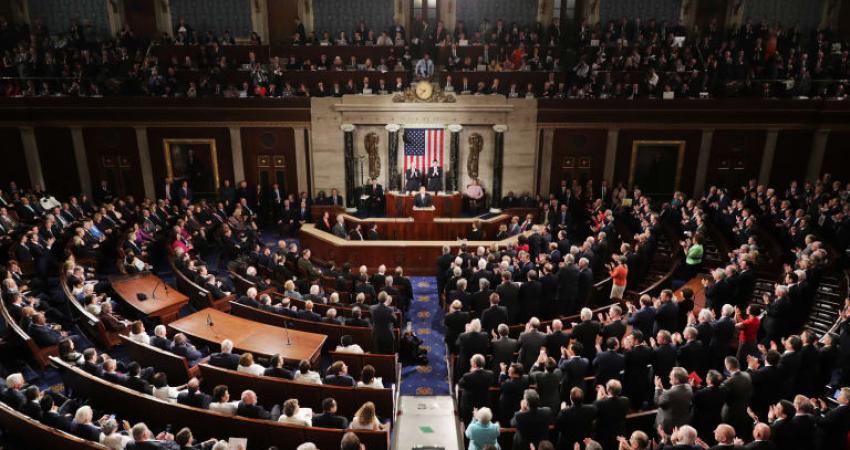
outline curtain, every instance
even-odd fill
[[[314,29],[318,37],[322,32],[327,31],[335,38],[340,31],[345,31],[350,39],[353,35],[353,31],[361,20],[365,22],[368,28],[374,31],[377,37],[381,31],[389,30],[394,24],[394,0],[313,0]]]
[[[798,24],[803,32],[817,27],[820,22],[824,0],[746,0],[744,8],[744,17],[750,17],[755,24],[767,19],[771,25],[778,21],[785,27],[790,27]]]
[[[679,22],[681,7],[681,0],[600,0],[600,19],[603,24],[613,20],[618,21],[624,16],[631,20],[640,17],[643,23],[648,23],[649,20],[654,19],[659,22],[666,20],[669,23],[676,24]]]
[[[457,4],[457,20],[463,21],[467,30],[477,30],[479,22],[486,18],[490,22],[491,26],[495,25],[497,19],[502,19],[506,28],[510,29],[511,24],[515,22],[522,27],[534,24],[537,20],[538,0],[459,0]],[[455,24],[445,24],[447,28],[453,29]]]
[[[68,32],[71,23],[74,19],[82,25],[84,21],[89,20],[99,34],[111,34],[107,14],[107,0],[29,0],[29,8],[31,19],[41,19],[51,34],[63,34]]]

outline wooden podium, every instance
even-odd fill
[[[445,193],[431,194],[431,198],[435,209],[435,217],[460,217],[463,198],[459,192]],[[385,193],[386,213],[387,217],[412,217],[413,211],[414,195],[410,195],[402,192],[394,191]]]
[[[428,239],[436,233],[436,225],[434,220],[437,216],[437,208],[433,206],[421,208],[412,207],[411,216],[413,219],[413,236],[422,239]]]

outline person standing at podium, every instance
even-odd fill
[[[421,186],[421,174],[419,170],[415,166],[411,166],[406,172],[406,179],[405,190],[412,193],[418,191]]]
[[[438,164],[438,160],[434,159],[431,166],[428,170],[427,174],[428,182],[428,191],[436,193],[441,190],[442,186],[442,171]]]
[[[414,207],[419,208],[431,207],[433,203],[432,202],[431,196],[426,190],[425,186],[420,186],[419,191],[414,198]]]

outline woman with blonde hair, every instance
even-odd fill
[[[291,280],[287,280],[284,285],[284,296],[293,299],[298,300],[302,300],[302,296],[296,289],[295,283]]]
[[[376,414],[374,403],[370,401],[363,404],[355,414],[349,426],[349,429],[354,429],[378,431],[384,431],[389,429],[389,425],[383,424],[380,422]]]

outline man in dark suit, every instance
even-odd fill
[[[509,336],[509,327],[505,324],[501,324],[497,327],[497,331],[493,333],[494,337],[491,343],[492,352],[491,367],[492,370],[499,370],[502,364],[510,365],[513,359],[513,355],[519,349],[519,344],[517,340]]]
[[[584,391],[576,387],[569,390],[569,407],[561,410],[555,422],[555,428],[558,433],[558,448],[567,449],[572,449],[576,443],[592,436],[597,412],[595,406],[591,404],[584,404]]]
[[[561,348],[569,345],[571,335],[563,330],[563,322],[559,319],[554,319],[550,327],[547,327],[546,339],[544,345],[548,355],[550,355],[556,359],[561,352]]]
[[[628,398],[620,396],[622,388],[620,382],[616,380],[609,380],[603,389],[602,385],[597,385],[597,399],[594,404],[597,413],[596,418],[596,430],[595,434],[596,440],[601,444],[603,449],[610,449],[617,448],[617,437],[625,434],[625,419],[630,407],[630,402]]]
[[[379,303],[370,307],[370,312],[372,324],[374,345],[372,350],[374,353],[391,354],[394,352],[394,339],[393,328],[398,326],[395,310],[392,306],[392,297],[385,292],[381,292],[378,296]]]
[[[126,384],[127,387],[141,393],[152,394],[153,388],[148,381],[141,376],[142,372],[140,365],[135,361],[128,364],[127,369],[127,374],[128,376]]]
[[[713,332],[709,350],[711,357],[710,363],[714,368],[722,367],[724,363],[724,359],[730,352],[730,347],[736,334],[734,314],[734,309],[731,305],[727,304],[721,308],[722,317],[712,323]]]
[[[654,328],[653,333],[656,333],[661,330],[666,330],[672,333],[680,329],[678,324],[679,314],[678,304],[673,297],[673,292],[668,289],[664,289],[661,293],[658,300],[659,304],[656,311]]]
[[[549,434],[549,425],[554,422],[554,415],[549,407],[540,406],[540,398],[537,392],[532,389],[527,389],[524,394],[519,411],[518,410],[511,420],[511,426],[516,427],[516,431],[513,442],[514,448],[518,448],[523,449],[528,448],[532,445],[537,446],[541,440],[547,439]]]
[[[43,313],[37,313],[32,316],[32,321],[28,331],[28,333],[38,346],[43,348],[58,345],[67,333],[64,334],[52,325],[47,323]]]
[[[592,362],[596,355],[596,340],[601,330],[601,326],[598,321],[593,320],[593,312],[588,308],[583,308],[580,313],[580,322],[574,326],[570,335],[571,339],[581,343],[583,347],[583,351],[581,356],[586,358]]]
[[[285,360],[278,354],[274,354],[270,360],[269,365],[265,370],[263,374],[264,376],[291,380],[294,378],[293,372],[283,366]]]
[[[467,363],[471,369],[461,377],[458,383],[460,390],[460,411],[461,419],[467,422],[471,420],[473,409],[482,407],[489,406],[489,388],[494,385],[495,378],[493,372],[484,368],[485,362],[484,356],[480,354],[474,354]]]
[[[305,302],[303,309],[298,311],[297,318],[310,321],[317,322],[322,322],[322,316],[312,310],[314,306],[313,302],[309,300]]]
[[[385,199],[383,187],[378,183],[376,178],[372,178],[369,185],[366,186],[364,192],[368,197],[367,202],[369,210],[372,214],[378,214],[382,212]]]
[[[587,305],[589,301],[591,291],[593,288],[593,271],[590,265],[590,260],[584,257],[579,259],[578,266],[579,270],[577,284],[577,295],[576,299],[577,303],[577,307],[581,308]]]
[[[25,396],[22,391],[25,381],[23,375],[19,373],[15,373],[8,376],[6,380],[6,387],[0,395],[0,399],[6,404],[14,409],[19,410],[27,401]]]
[[[237,410],[236,415],[255,419],[275,420],[278,418],[273,418],[271,413],[261,406],[257,404],[257,397],[253,390],[246,390],[242,392],[241,399],[237,406]]]
[[[540,325],[540,320],[533,316],[526,325],[525,331],[519,336],[518,343],[520,348],[517,360],[525,367],[530,369],[534,364],[537,359],[541,349],[545,345],[546,339],[546,335],[539,331]]]
[[[506,308],[499,305],[500,301],[499,294],[491,291],[489,297],[490,307],[484,310],[481,314],[482,329],[487,333],[490,333],[494,330],[501,324],[507,324],[508,320],[508,313]]]
[[[70,431],[71,422],[71,418],[70,414],[61,413],[59,408],[55,403],[53,396],[49,392],[43,395],[39,401],[39,405],[42,409],[41,420],[42,423],[53,428],[68,432]]]
[[[221,351],[210,355],[208,363],[213,366],[220,367],[232,370],[237,370],[240,358],[238,355],[232,353],[233,347],[233,343],[228,339],[226,339],[221,342]]]
[[[337,415],[337,404],[334,398],[325,398],[322,403],[322,413],[313,416],[312,421],[312,425],[315,427],[338,429],[347,429],[350,421],[344,416]]]
[[[740,370],[739,361],[734,357],[730,356],[725,358],[724,364],[729,375],[727,379],[723,382],[721,386],[726,392],[726,399],[721,414],[722,421],[735,428],[737,435],[744,436],[749,434],[752,422],[747,413],[747,408],[753,393],[753,386],[751,378],[749,374]]]
[[[413,206],[417,208],[424,208],[433,206],[431,195],[427,192],[425,186],[420,186],[418,192],[415,196]]]
[[[762,419],[767,418],[768,411],[770,407],[778,402],[783,396],[785,392],[785,376],[779,367],[780,355],[776,350],[769,350],[765,355],[765,364],[759,368],[759,360],[750,354],[747,357],[748,372],[751,378],[753,387],[753,395],[751,405],[752,410]]]
[[[188,364],[192,366],[196,365],[204,356],[195,346],[190,343],[185,335],[181,333],[177,333],[174,338],[174,345],[172,349],[172,352],[187,359]]]
[[[573,388],[578,387],[582,389],[586,389],[586,384],[584,379],[590,371],[590,361],[580,356],[584,346],[579,341],[575,341],[567,346],[563,347],[560,352],[561,356],[558,366],[561,371],[562,377],[560,388],[561,397],[566,398]]]
[[[186,391],[179,393],[177,399],[177,403],[203,409],[208,409],[212,397],[200,391],[200,383],[198,379],[193,377],[187,384]]]
[[[623,378],[623,392],[631,400],[632,408],[640,411],[643,407],[644,402],[650,401],[649,396],[651,392],[650,374],[650,370],[654,357],[653,351],[646,343],[643,333],[638,330],[633,330],[631,334],[632,343],[632,347],[624,352],[625,364]]]
[[[622,372],[625,366],[624,356],[617,351],[619,347],[619,341],[615,338],[608,338],[605,342],[605,350],[597,354],[592,363],[596,377],[594,383],[596,385],[603,385],[612,379],[618,380],[622,379]]]
[[[406,181],[405,186],[405,190],[408,192],[415,192],[420,190],[421,184],[421,173],[415,166],[411,166],[405,173],[405,177]]]
[[[707,369],[706,359],[708,354],[706,349],[698,338],[697,330],[693,327],[687,327],[682,334],[686,341],[677,348],[677,359],[680,366],[684,368],[690,373],[697,373],[701,378],[705,378],[705,373]]]
[[[537,316],[540,308],[539,301],[542,294],[542,285],[537,278],[537,273],[534,269],[527,272],[527,282],[521,284],[519,288],[519,294],[520,316],[521,320],[527,320],[528,318]]]
[[[829,411],[826,404],[823,400],[819,399],[819,413],[817,417],[817,423],[820,433],[821,449],[839,449],[846,445],[848,432],[850,431],[850,388],[842,387],[837,399],[838,405]]]
[[[335,361],[326,371],[327,374],[323,380],[323,384],[328,385],[347,387],[354,387],[356,383],[354,379],[348,373],[348,367],[343,361]]]
[[[489,336],[482,331],[480,319],[474,319],[465,326],[465,332],[459,335],[456,341],[456,345],[458,353],[456,373],[458,377],[470,370],[469,362],[474,355],[479,354],[488,354],[490,343]]]
[[[560,315],[566,315],[574,312],[577,308],[579,269],[575,263],[572,254],[566,254],[564,258],[563,266],[558,271],[558,298],[556,312]]]
[[[519,315],[520,311],[519,298],[520,287],[511,280],[511,274],[508,270],[501,274],[502,283],[496,288],[496,292],[500,295],[500,304],[506,308],[508,312],[508,325],[512,325],[518,323]]]
[[[648,295],[644,295],[639,299],[641,308],[637,309],[631,302],[627,304],[629,312],[628,324],[633,326],[634,329],[639,330],[646,336],[652,336],[655,324],[656,311],[653,305],[652,298]]]
[[[491,295],[493,292],[490,288],[490,282],[485,278],[480,278],[478,281],[478,288],[471,296],[469,300],[475,315],[481,316],[482,312],[490,306]]]

